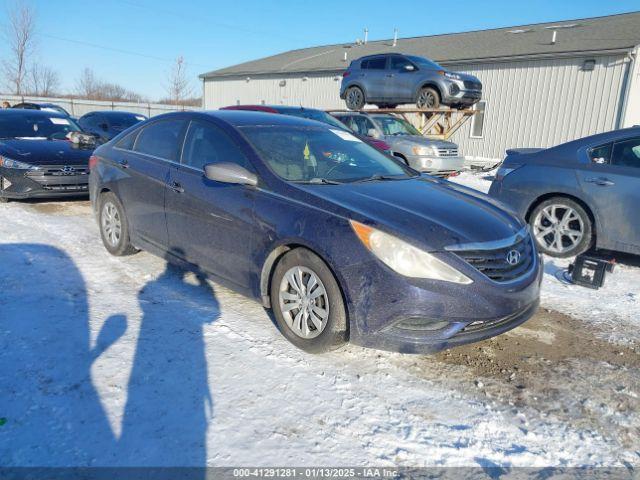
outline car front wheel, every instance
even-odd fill
[[[99,222],[101,236],[104,246],[112,255],[119,256],[130,255],[139,251],[130,243],[129,232],[129,228],[122,204],[115,194],[108,192],[100,195]]]
[[[564,258],[578,255],[588,250],[592,243],[593,235],[593,229],[590,217],[581,205],[571,199],[563,197],[555,197],[540,203],[533,211],[530,217],[530,225],[537,245],[540,251],[550,256]]]
[[[271,303],[278,328],[289,341],[299,348],[310,353],[321,353],[338,348],[347,342],[347,315],[340,288],[333,274],[323,260],[309,250],[302,248],[296,248],[286,253],[278,263],[273,273],[270,293]]]
[[[440,96],[437,90],[431,87],[424,87],[419,91],[416,103],[417,108],[422,110],[427,109],[436,109],[440,107]]]
[[[353,86],[348,88],[345,94],[345,101],[346,105],[349,110],[360,110],[364,107],[365,103],[365,97],[363,92],[358,86]]]

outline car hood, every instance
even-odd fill
[[[299,185],[306,192],[338,206],[345,217],[370,224],[431,251],[443,250],[447,246],[466,243],[494,241],[510,237],[521,230],[524,224],[501,207],[500,203],[477,191],[448,182],[428,177],[421,177],[416,179],[380,181],[339,185]]]
[[[395,146],[404,146],[408,148],[418,145],[423,146],[432,146],[441,149],[457,149],[458,147],[456,143],[440,140],[435,140],[419,135],[397,135],[395,136],[385,136],[384,139],[386,142]]]
[[[86,165],[94,147],[88,147],[78,146],[69,141],[63,140],[10,139],[4,139],[0,141],[0,156],[5,156],[14,160],[36,165]]]

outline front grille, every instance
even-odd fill
[[[464,84],[465,89],[472,90],[482,90],[482,83],[478,82],[466,80],[463,82]]]
[[[473,249],[454,250],[455,255],[456,254],[472,266],[489,278],[497,282],[506,282],[517,279],[529,271],[534,262],[534,251],[530,235],[526,234],[524,235],[519,235],[514,242],[510,245],[492,249],[484,249],[479,245]]]
[[[28,171],[27,176],[40,177],[63,176],[80,175],[86,175],[90,172],[87,166],[77,165],[79,166],[71,165],[54,165],[50,166],[43,166],[36,170]]]
[[[458,149],[456,148],[437,148],[437,155],[440,157],[457,157],[458,155]]]

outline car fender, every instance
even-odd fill
[[[417,87],[414,89],[413,100],[414,102],[417,101],[418,95],[421,89],[425,87],[431,87],[435,88],[438,92],[442,101],[444,94],[443,94],[446,90],[444,83],[431,77],[427,77],[422,79],[417,83]]]

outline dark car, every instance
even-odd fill
[[[479,79],[472,75],[450,71],[427,58],[396,53],[389,53],[363,57],[353,61],[343,75],[340,92],[340,98],[344,99],[347,107],[351,110],[360,110],[367,104],[375,104],[382,108],[394,108],[400,104],[415,103],[418,109],[438,109],[442,104],[455,108],[470,107],[482,98],[482,85]]]
[[[44,111],[49,112],[59,113],[67,117],[71,116],[68,111],[58,105],[51,103],[22,102],[22,103],[15,104],[12,108],[19,109],[40,110]]]
[[[235,105],[221,108],[221,110],[231,110],[258,111],[268,113],[276,113],[290,115],[322,122],[332,126],[346,130],[352,133],[359,139],[388,154],[392,154],[390,145],[384,141],[379,139],[371,138],[359,134],[351,129],[339,120],[325,111],[301,107],[281,106],[251,105]]]
[[[482,193],[420,174],[340,129],[307,119],[256,112],[220,111],[170,113],[148,120],[97,149],[90,177],[90,191],[105,248],[114,255],[125,255],[143,249],[191,266],[273,309],[275,320],[283,335],[300,348],[312,352],[325,351],[347,342],[405,352],[433,351],[494,336],[525,322],[537,309],[542,269],[526,226]]]
[[[490,188],[490,195],[509,205],[530,224],[540,250],[549,255],[557,257],[567,257],[580,254],[592,247],[640,255],[640,217],[637,212],[640,205],[640,132],[636,127],[590,136],[547,149],[531,149],[509,150]]]
[[[80,131],[80,127],[71,119],[58,113],[40,110],[0,109],[0,201],[37,197],[52,197],[88,194],[88,161],[94,147],[75,144],[67,139],[68,133]]]
[[[84,115],[77,121],[84,131],[95,136],[102,142],[106,142],[128,128],[138,123],[147,119],[147,117],[143,115],[135,113],[119,111],[95,111]]]

